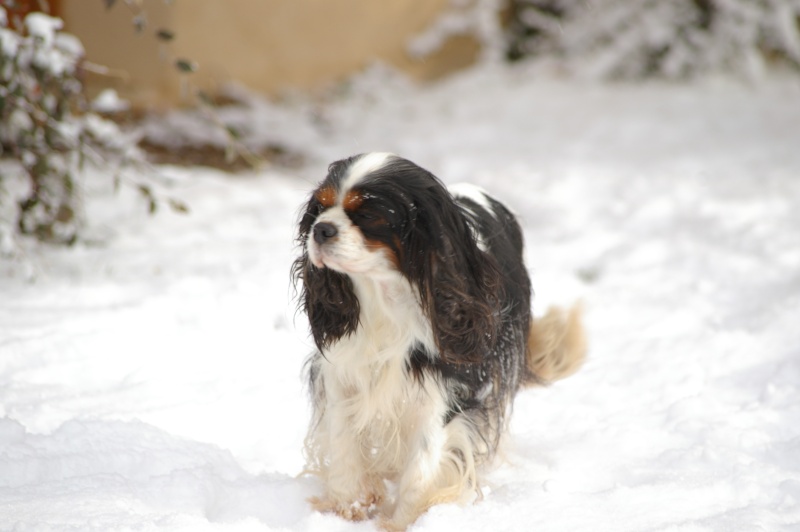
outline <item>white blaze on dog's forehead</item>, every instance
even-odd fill
[[[356,185],[370,173],[382,167],[392,158],[396,157],[394,154],[386,152],[375,152],[365,154],[353,163],[350,167],[341,188],[345,193]]]
[[[489,200],[489,196],[482,187],[467,183],[456,183],[448,186],[448,190],[453,196],[468,199],[479,205],[481,207],[494,216],[496,215]]]

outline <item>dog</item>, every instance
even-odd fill
[[[365,153],[331,163],[326,177],[306,202],[300,218],[297,240],[301,252],[292,269],[301,311],[306,312],[317,351],[306,362],[313,414],[305,444],[307,470],[322,477],[325,493],[310,501],[317,510],[335,513],[351,521],[379,517],[385,529],[403,530],[434,504],[446,502],[468,503],[480,495],[478,474],[493,460],[508,420],[514,396],[522,387],[551,382],[575,372],[584,360],[586,344],[578,310],[552,309],[542,320],[531,320],[531,284],[523,259],[523,234],[514,214],[477,186],[465,185],[446,187],[433,174],[405,159],[389,153]]]

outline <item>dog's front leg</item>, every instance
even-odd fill
[[[404,467],[399,479],[396,505],[391,519],[383,523],[384,528],[392,530],[402,530],[415,521],[417,517],[432,505],[452,497],[442,497],[443,489],[447,490],[449,455],[447,451],[447,432],[444,425],[444,405],[434,386],[423,395],[425,399],[418,407],[409,422],[412,429],[407,437],[407,453]]]
[[[348,520],[358,521],[368,518],[368,509],[375,500],[366,500],[370,498],[365,493],[366,472],[361,450],[360,435],[352,426],[340,405],[330,405],[328,411],[326,442],[328,459],[324,478],[326,486],[326,494],[321,498],[315,498],[310,501],[318,511],[335,513]]]

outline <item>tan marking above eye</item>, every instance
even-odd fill
[[[337,195],[334,187],[329,185],[320,189],[315,193],[315,197],[323,207],[328,208],[332,207],[336,203],[336,199]]]
[[[363,204],[364,200],[364,196],[360,192],[351,190],[346,194],[343,202],[343,206],[346,211],[353,211],[359,208]]]

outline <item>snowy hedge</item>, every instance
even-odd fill
[[[17,227],[20,232],[34,235],[42,240],[65,243],[75,241],[80,227],[80,185],[76,178],[86,160],[124,160],[130,156],[136,145],[125,137],[115,124],[91,112],[86,112],[79,66],[85,53],[80,41],[72,35],[60,32],[62,20],[37,12],[27,15],[21,28],[16,28],[9,24],[7,12],[0,6],[0,156],[16,161],[26,176],[29,186],[19,203]],[[0,175],[0,187],[5,187],[8,175]]]
[[[640,78],[654,76],[676,79],[712,72],[733,72],[751,77],[759,75],[769,62],[784,62],[796,69],[800,64],[800,0],[511,0],[508,55],[512,60],[529,56],[550,58],[570,73],[588,77],[611,78]]]

